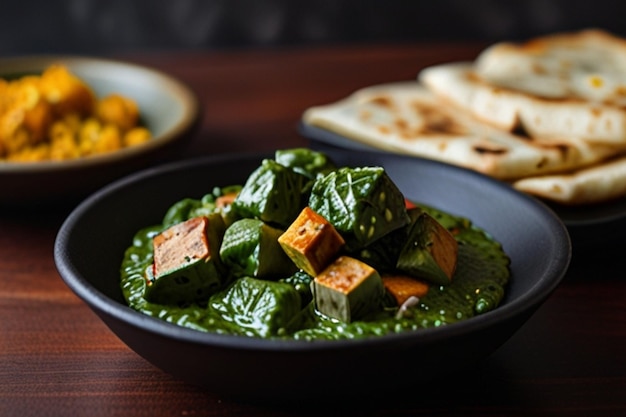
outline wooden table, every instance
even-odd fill
[[[304,403],[300,409],[238,403],[181,382],[153,367],[121,343],[62,282],[53,263],[53,243],[58,229],[70,209],[25,212],[0,210],[0,416],[238,416],[347,415],[349,407],[313,412]],[[626,257],[623,253],[625,238],[615,246],[604,247],[597,251],[575,249],[572,265],[562,284],[524,327],[508,342],[461,381],[454,381],[403,400],[394,399],[379,408],[356,408],[358,416],[416,416],[420,415],[525,416],[529,415],[626,416]],[[485,44],[431,44],[340,46],[306,50],[150,53],[112,56],[161,69],[190,84],[204,106],[201,129],[181,157],[244,150],[264,150],[308,144],[295,130],[300,115],[308,106],[334,101],[361,87],[391,81],[413,79],[421,67],[446,61],[472,59]]]

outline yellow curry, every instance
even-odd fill
[[[151,138],[151,132],[140,124],[140,115],[137,103],[131,99],[120,94],[112,94],[98,99],[89,86],[62,65],[51,65],[40,75],[27,75],[16,79],[10,80],[0,78],[0,161],[25,162],[52,160],[60,161],[84,157],[113,151],[143,143]]]

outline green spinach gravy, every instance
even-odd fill
[[[301,272],[272,282],[268,281],[260,287],[257,280],[246,277],[234,280],[206,301],[179,305],[167,305],[148,302],[143,296],[146,283],[145,270],[153,261],[152,238],[172,224],[197,216],[214,212],[216,196],[224,192],[217,189],[200,199],[186,199],[173,205],[166,215],[162,224],[151,226],[137,232],[130,247],[126,251],[121,268],[121,287],[128,305],[140,312],[184,327],[208,332],[266,338],[283,338],[303,340],[362,338],[440,326],[460,321],[496,308],[502,300],[510,277],[509,260],[500,243],[470,221],[427,206],[420,207],[439,221],[441,225],[452,231],[458,243],[457,267],[452,282],[447,285],[431,285],[427,294],[419,299],[418,303],[400,313],[397,305],[390,302],[388,308],[381,309],[357,321],[345,323],[317,313],[310,295],[310,277]],[[292,286],[301,298],[294,301],[293,292],[285,291],[286,286]]]

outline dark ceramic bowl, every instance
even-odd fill
[[[0,76],[12,78],[27,74],[38,74],[52,64],[61,63],[92,88],[97,97],[102,97],[111,93],[118,93],[134,99],[138,104],[143,122],[152,132],[153,138],[141,145],[91,157],[57,162],[49,161],[26,163],[0,162],[0,206],[15,206],[73,204],[109,182],[134,171],[145,168],[157,162],[163,162],[186,142],[196,126],[199,118],[199,104],[195,96],[186,85],[170,76],[153,69],[125,62],[98,58],[50,55],[4,58],[0,59]]]
[[[120,266],[123,255],[136,231],[145,226],[160,223],[167,208],[173,203],[185,197],[199,198],[214,187],[242,183],[266,155],[227,155],[170,164],[129,176],[108,186],[89,197],[70,214],[58,233],[54,254],[58,271],[68,286],[133,350],[159,368],[186,381],[204,386],[214,392],[243,399],[273,400],[361,395],[396,387],[408,374],[411,380],[426,382],[472,365],[489,355],[514,334],[548,297],[565,275],[571,256],[570,240],[564,225],[547,207],[501,183],[467,170],[427,160],[377,153],[336,151],[328,153],[340,165],[382,165],[407,197],[471,219],[501,242],[511,259],[512,277],[504,303],[494,311],[447,326],[362,340],[313,342],[295,341],[277,341],[213,334],[182,328],[136,312],[125,305],[120,288]]]

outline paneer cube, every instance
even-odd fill
[[[224,209],[230,206],[235,200],[238,194],[238,192],[230,192],[232,193],[225,194],[220,196],[216,198],[215,204],[218,209]]]
[[[458,243],[452,234],[435,219],[423,211],[412,224],[408,239],[400,253],[396,266],[399,270],[411,275],[428,281],[437,284],[445,285],[451,282],[457,265]]]
[[[278,241],[285,252],[296,266],[312,276],[318,275],[336,256],[345,243],[343,238],[327,220],[309,207],[305,207],[296,219],[283,234],[279,237]]]
[[[401,305],[405,303],[407,299],[413,296],[419,298],[423,297],[428,293],[429,287],[428,283],[413,277],[404,275],[383,275],[382,278],[383,284],[385,288],[395,299],[398,305]]]
[[[222,267],[218,253],[224,231],[223,220],[219,214],[196,217],[170,227],[153,238],[154,259],[151,274],[146,274],[147,285],[144,296],[150,302],[169,304],[176,304],[187,303],[206,299],[221,287],[222,279],[221,271]]]
[[[332,318],[348,323],[363,317],[368,313],[380,308],[385,292],[381,278],[378,272],[368,265],[354,258],[346,256],[340,256],[315,278],[311,285],[314,296],[316,309],[321,313]]]

